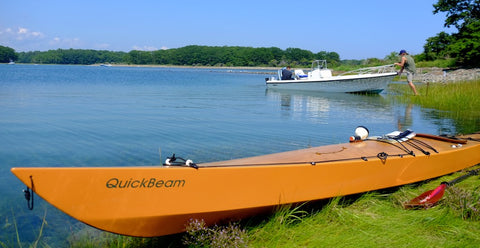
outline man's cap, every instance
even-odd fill
[[[402,53],[406,53],[406,50],[402,50],[404,49],[400,50],[399,55],[404,54]]]

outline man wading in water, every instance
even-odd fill
[[[405,50],[401,50],[399,54],[401,57],[401,61],[398,63],[394,63],[394,65],[397,65],[401,67],[400,71],[398,72],[399,76],[405,70],[407,74],[407,80],[410,87],[414,93],[415,96],[418,95],[415,85],[413,83],[413,76],[416,72],[416,68],[414,60]]]

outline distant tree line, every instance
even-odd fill
[[[133,50],[129,52],[121,52],[75,49],[61,49],[45,51],[21,52],[16,55],[13,59],[20,63],[51,64],[81,64],[86,65],[104,63],[131,64],[144,65],[176,65],[199,66],[281,66],[289,65],[296,66],[309,66],[314,59],[326,59],[331,66],[335,65],[340,63],[340,56],[335,52],[328,52],[322,51],[318,53],[314,53],[310,51],[297,48],[288,48],[284,50],[275,47],[265,48],[242,47],[236,46],[225,46],[221,47],[211,46],[200,46],[193,45],[180,48],[152,51],[145,51]]]
[[[205,66],[279,66],[291,65],[294,66],[302,65],[309,65],[315,59],[327,59],[331,63],[340,63],[340,56],[334,52],[325,52],[313,53],[310,51],[297,48],[288,48],[284,50],[274,47],[267,48],[237,47],[228,46],[218,47],[193,45],[175,49],[161,50],[149,52],[141,51],[129,51],[126,62],[132,64],[161,64],[182,65]]]
[[[58,50],[40,51],[26,52],[22,52],[18,53],[18,62],[21,63],[48,64],[75,64],[88,65],[92,64],[109,62],[118,63],[122,62],[126,54],[125,52],[116,52],[100,50],[67,49],[56,49]]]

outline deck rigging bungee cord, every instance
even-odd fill
[[[403,151],[405,153],[389,154],[385,152],[380,152],[376,155],[347,158],[334,159],[330,160],[310,161],[277,162],[273,163],[259,163],[237,164],[225,165],[203,166],[195,164],[192,160],[179,157],[175,157],[174,153],[172,157],[168,157],[164,164],[167,166],[188,166],[196,169],[201,168],[230,167],[251,166],[289,165],[300,164],[316,165],[324,163],[345,161],[361,159],[361,160],[366,161],[372,158],[379,158],[384,164],[388,157],[398,157],[402,158],[406,155],[416,156],[413,150],[410,150],[404,143],[428,156],[430,152],[424,149],[429,149],[436,153],[440,153],[433,146],[423,141],[415,139],[416,133],[409,129],[403,132],[397,131],[381,136],[368,137],[369,132],[367,128],[363,126],[358,126],[355,131],[355,135],[350,137],[350,142],[375,141],[389,144]],[[465,138],[465,140],[470,140],[479,141],[472,138]],[[317,152],[316,154],[319,155],[326,154]]]
[[[418,140],[414,139],[416,133],[408,128],[405,132],[396,131],[380,136],[368,137],[369,133],[368,129],[363,126],[358,126],[355,130],[355,135],[350,137],[350,142],[355,142],[371,140],[390,144],[404,151],[410,155],[415,156],[414,152],[406,147],[403,143],[410,145],[411,147],[420,151],[426,155],[430,155],[430,152],[423,149],[426,148],[438,153],[438,151],[433,147],[425,142]],[[378,156],[382,158],[385,156]]]

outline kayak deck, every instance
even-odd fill
[[[412,139],[414,146],[404,143],[394,143],[373,139],[363,141],[323,146],[285,152],[231,160],[200,164],[200,166],[220,166],[259,165],[298,164],[319,164],[329,162],[351,161],[358,160],[366,160],[378,158],[379,153],[383,153],[388,156],[395,156],[399,157],[406,156],[429,156],[423,153],[426,152],[431,154],[436,153],[454,151],[462,146],[460,143],[465,143],[465,140],[458,140],[459,143],[449,142],[444,142],[428,138],[418,138]],[[468,136],[473,139],[480,138],[480,135],[477,134]],[[426,144],[426,146],[421,144],[422,143]]]

